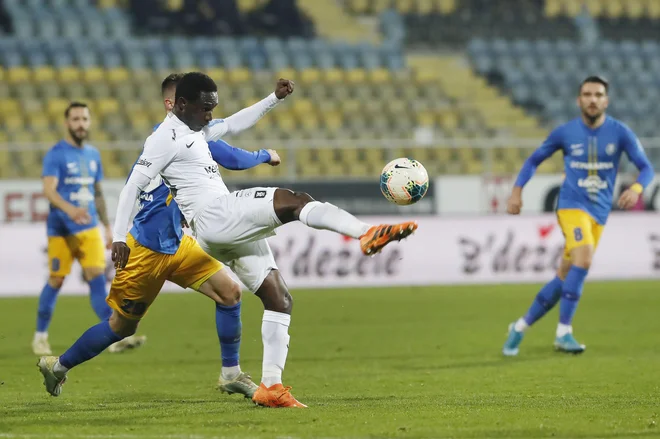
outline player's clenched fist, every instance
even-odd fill
[[[508,200],[507,205],[507,213],[512,215],[516,215],[520,213],[522,206],[522,197],[519,188],[514,188],[512,193]]]
[[[276,85],[275,94],[278,99],[283,99],[287,96],[293,93],[294,89],[294,82],[289,80],[280,78]]]
[[[267,163],[272,166],[277,166],[281,163],[281,159],[277,152],[275,150],[269,149],[266,151],[268,152],[270,156],[270,161]]]
[[[124,269],[127,263],[130,253],[130,249],[125,242],[112,242],[112,260],[116,269]]]

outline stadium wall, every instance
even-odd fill
[[[436,216],[418,216],[419,229],[416,235],[403,242],[389,246],[380,254],[372,258],[363,257],[355,241],[327,231],[311,230],[299,223],[292,223],[278,229],[277,235],[269,239],[282,274],[291,288],[313,288],[373,286],[395,286],[543,282],[551,277],[561,257],[563,238],[552,213],[514,217],[495,215],[445,218]],[[606,228],[590,273],[591,280],[660,279],[660,223],[656,214],[643,212],[613,214]],[[47,277],[46,236],[43,223],[15,222],[0,226],[0,238],[3,245],[0,255],[0,296],[26,295],[37,296]],[[63,294],[87,294],[88,287],[82,280],[80,269],[77,265],[64,284]],[[367,222],[378,223],[397,220],[401,217],[363,217]],[[115,274],[108,253],[107,258],[108,280]],[[168,284],[165,291],[182,291],[178,287]]]

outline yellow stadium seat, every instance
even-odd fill
[[[56,78],[56,74],[54,69],[49,66],[43,66],[33,69],[33,80],[39,83],[43,82],[52,81]]]
[[[293,112],[302,115],[312,113],[316,110],[314,104],[311,100],[305,99],[297,99],[292,102],[293,109],[292,107]]]
[[[35,140],[34,136],[31,132],[27,131],[16,131],[11,137],[12,141],[18,143],[31,143]]]
[[[344,75],[342,70],[338,69],[327,69],[324,73],[323,78],[325,82],[332,84],[343,82],[344,78]]]
[[[236,68],[228,71],[227,80],[231,83],[241,83],[249,81],[251,78],[251,73],[249,69],[243,68]]]
[[[433,126],[435,122],[435,118],[433,113],[426,111],[421,111],[423,112],[418,112],[416,115],[416,122],[418,126],[423,127],[428,127]]]
[[[426,15],[432,12],[434,8],[434,0],[416,0],[417,8],[417,13],[421,15]]]
[[[71,67],[64,67],[59,69],[57,73],[58,79],[60,83],[70,83],[79,82],[81,79],[81,72],[78,68],[70,66]]]
[[[296,125],[295,119],[291,113],[279,112],[275,112],[274,115],[276,118],[276,123],[280,130],[290,132],[294,130]]]
[[[119,102],[115,99],[110,98],[108,99],[101,99],[96,102],[95,109],[97,113],[101,116],[118,113],[120,109]]]
[[[26,83],[30,81],[30,70],[26,67],[19,66],[21,67],[12,67],[7,70],[7,81],[12,84]]]
[[[359,15],[367,14],[369,10],[370,2],[369,0],[351,0],[347,2],[349,11],[355,14],[361,14]]]
[[[350,70],[345,73],[345,78],[348,83],[365,83],[367,76],[366,70],[357,68],[359,69],[354,69]]]
[[[205,73],[218,83],[221,83],[225,81],[227,76],[227,71],[221,68],[210,68],[205,71]]]
[[[309,69],[305,69],[301,72],[299,77],[302,84],[312,85],[321,81],[321,72],[317,69],[311,68]]]
[[[558,0],[547,0],[543,3],[545,4],[544,8],[544,12],[545,16],[549,18],[553,18],[559,16],[562,12],[562,3]]]
[[[118,0],[98,0],[98,2],[97,4],[99,8],[113,8],[118,6],[117,1]]]
[[[377,15],[389,8],[393,1],[389,0],[372,0],[371,10],[371,14],[373,14]]]
[[[604,15],[609,17],[616,18],[623,16],[624,8],[622,2],[618,0],[607,0],[605,4],[605,10]]]
[[[6,71],[1,65],[0,67],[0,82],[3,82],[7,80]]]
[[[449,14],[453,13],[456,9],[456,4],[457,0],[436,0],[438,3],[437,8],[440,13],[445,14]]]
[[[325,112],[321,114],[325,127],[330,131],[336,132],[336,131],[340,130],[343,124],[343,119],[342,114],[338,111],[331,112]]]
[[[99,67],[89,67],[91,68],[84,69],[82,73],[83,78],[84,82],[89,83],[87,84],[93,83],[100,82],[105,80],[105,70]]]
[[[106,75],[107,81],[113,84],[120,83],[128,81],[131,75],[129,74],[128,70],[122,67],[116,67],[106,71]]]
[[[93,130],[93,144],[97,144],[101,142],[107,142],[111,139],[110,138],[107,132],[101,129],[97,128]]]
[[[368,72],[368,77],[369,81],[375,84],[381,84],[390,82],[392,80],[391,75],[389,70],[380,68],[378,69],[374,69]]]
[[[239,10],[243,13],[249,12],[255,9],[260,6],[262,2],[259,0],[238,0],[238,5]]]
[[[625,15],[631,18],[636,19],[643,17],[645,12],[645,3],[641,0],[629,0],[624,3]]]
[[[648,2],[646,6],[646,15],[650,18],[655,20],[660,19],[660,0],[648,0]]]
[[[60,98],[56,98],[48,101],[46,110],[48,115],[54,119],[60,119],[64,117],[64,113],[70,102],[69,100]]]
[[[394,5],[396,9],[399,13],[404,15],[413,12],[415,4],[415,0],[396,0]]]
[[[4,99],[0,101],[0,117],[5,116],[15,115],[21,112],[20,103],[15,99]]]

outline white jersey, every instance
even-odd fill
[[[230,193],[218,171],[218,165],[213,159],[208,147],[207,138],[218,138],[226,132],[224,120],[215,120],[201,132],[195,132],[174,115],[170,113],[159,127],[146,140],[143,151],[133,170],[153,179],[160,174],[168,187],[186,219],[189,223],[216,197]]]

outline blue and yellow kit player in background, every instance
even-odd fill
[[[629,127],[604,113],[608,106],[608,82],[600,76],[587,77],[580,85],[577,101],[581,111],[581,116],[553,130],[545,141],[525,162],[515,183],[507,208],[509,214],[519,214],[522,206],[522,188],[532,177],[538,165],[558,151],[562,151],[564,157],[565,177],[560,190],[557,209],[558,222],[565,237],[564,256],[556,277],[540,290],[526,315],[510,325],[507,339],[503,347],[503,354],[507,356],[517,356],[525,330],[543,316],[560,301],[559,320],[556,333],[555,349],[570,353],[583,353],[585,346],[577,342],[573,335],[572,322],[594,254],[613,204],[613,191],[621,157],[624,152],[640,172],[637,181],[621,195],[618,201],[619,209],[630,209],[636,205],[642,192],[654,178],[654,171],[638,139]]]
[[[43,191],[50,204],[47,222],[49,278],[41,293],[38,307],[37,326],[32,345],[33,352],[37,355],[47,355],[51,353],[47,331],[51,321],[57,297],[65,278],[70,272],[74,259],[78,260],[83,270],[83,275],[90,288],[90,299],[93,310],[102,321],[108,319],[112,311],[106,302],[105,249],[111,244],[112,234],[100,182],[103,178],[103,168],[98,150],[85,142],[89,135],[91,116],[86,103],[72,102],[65,111],[66,137],[47,152],[43,160]],[[105,239],[98,225],[99,219],[104,228]]]

